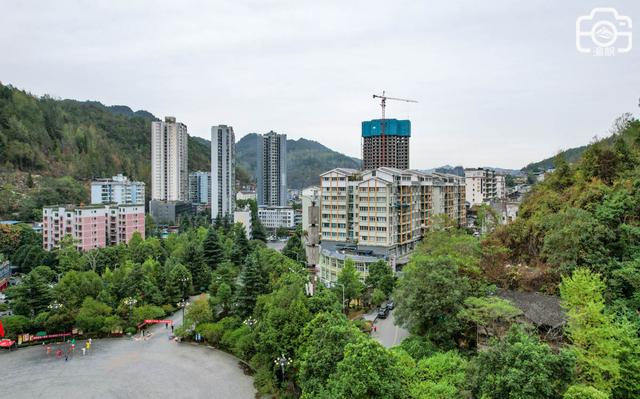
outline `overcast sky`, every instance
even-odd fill
[[[559,150],[588,143],[594,135],[604,136],[615,118],[625,111],[638,115],[640,85],[640,1],[581,0],[515,1],[299,1],[200,1],[1,1],[0,81],[42,95],[127,105],[134,109],[145,109],[160,117],[171,114],[189,126],[189,134],[209,138],[211,124],[233,125],[237,139],[248,133],[275,130],[295,139],[305,137],[352,156],[360,156],[360,121],[380,117],[379,103],[370,97],[386,89],[387,95],[418,100],[418,104],[388,102],[387,117],[412,120],[411,167],[426,168],[444,165],[519,167],[552,155]],[[596,6],[612,7],[633,19],[636,45],[629,53],[600,58],[577,52],[575,42],[576,19]]]

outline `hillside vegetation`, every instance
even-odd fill
[[[87,181],[93,177],[107,177],[121,172],[131,178],[150,183],[150,124],[157,118],[145,111],[134,112],[127,106],[107,106],[95,101],[60,100],[45,96],[39,98],[21,90],[0,84],[0,218],[15,217],[30,221],[42,205],[60,202],[85,202],[89,201]],[[189,138],[189,166],[190,170],[209,169],[209,148],[199,141]]]

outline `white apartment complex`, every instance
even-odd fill
[[[189,200],[192,204],[205,205],[210,203],[211,183],[211,175],[209,172],[201,171],[197,171],[189,173]]]
[[[96,179],[91,182],[91,204],[144,204],[145,200],[145,182],[132,181],[121,174],[116,175],[111,178]]]
[[[165,201],[188,201],[189,196],[188,187],[188,172],[187,168],[188,152],[188,139],[187,126],[177,121],[175,117],[165,117],[165,121],[152,122],[152,153],[151,160],[152,172],[151,176],[152,194],[152,200]]]
[[[466,199],[471,206],[483,204],[493,199],[498,198],[498,193],[496,177],[496,173],[494,170],[482,168],[467,168],[465,172]]]
[[[292,207],[280,206],[258,206],[258,217],[266,229],[270,230],[274,230],[278,228],[295,228],[295,212]]]
[[[211,215],[212,219],[227,216],[233,216],[233,212],[235,207],[235,136],[232,126],[219,125],[211,127]]]
[[[394,270],[408,261],[408,256],[431,224],[435,215],[445,214],[459,226],[465,226],[466,220],[464,179],[459,176],[435,173],[430,174],[412,170],[402,170],[385,167],[367,171],[338,168],[321,174],[320,216],[321,224],[320,280],[327,284],[335,282],[346,257],[354,260],[363,280],[368,272],[368,264],[384,258]]]
[[[496,174],[495,179],[496,177],[496,196],[499,200],[500,199],[506,198],[507,194],[506,185],[506,179],[505,175],[501,174]]]

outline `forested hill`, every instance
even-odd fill
[[[289,188],[302,188],[319,183],[319,174],[336,167],[355,168],[360,168],[360,161],[332,150],[315,141],[301,138],[297,140],[287,140],[287,183]],[[237,159],[238,166],[246,170],[255,178],[256,170],[256,164],[257,134],[253,133],[241,138],[236,145]]]
[[[524,172],[528,172],[545,171],[553,168],[554,164],[555,156],[553,156],[537,162],[531,163],[526,166],[521,170]],[[574,163],[579,160],[585,150],[586,150],[587,146],[583,146],[577,147],[560,152],[566,161],[570,163]]]
[[[0,84],[0,195],[0,217],[17,217],[30,220],[29,211],[47,203],[88,201],[88,194],[85,186],[74,181],[123,173],[133,178],[149,183],[150,173],[150,123],[157,118],[147,111],[133,111],[127,106],[107,106],[95,101],[58,100],[48,96],[38,97],[10,86]],[[210,169],[209,149],[202,142],[189,138],[189,170]]]

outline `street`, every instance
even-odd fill
[[[146,329],[150,334],[149,339],[140,339],[140,333],[135,339],[125,338],[95,339],[86,355],[82,356],[81,348],[86,342],[78,339],[76,350],[67,362],[63,357],[56,358],[55,351],[63,346],[51,345],[53,354],[47,355],[45,346],[35,346],[10,352],[0,351],[0,391],[5,398],[155,398],[253,398],[255,393],[251,377],[244,374],[235,358],[223,352],[186,343],[180,344],[168,339],[171,329],[160,324]],[[172,319],[180,325],[182,312],[177,311]]]
[[[388,348],[399,345],[402,341],[402,340],[410,335],[407,330],[394,324],[394,312],[392,309],[386,319],[376,319],[374,324],[377,328],[377,332],[372,332],[372,337],[379,341],[384,346]]]

